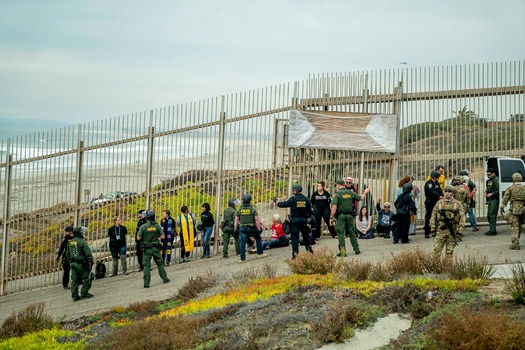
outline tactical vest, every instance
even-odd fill
[[[239,216],[239,221],[241,225],[255,225],[255,217],[257,213],[256,209],[252,206],[247,206],[243,205],[236,211],[236,216]]]
[[[445,219],[443,216],[443,210],[446,217],[455,225],[459,224],[460,212],[458,211],[463,210],[462,205],[458,201],[454,200],[450,202],[446,202],[445,200],[440,200],[434,209],[438,211],[436,218],[441,224],[445,224]]]
[[[310,200],[302,194],[298,194],[294,196],[295,202],[296,203],[291,206],[291,217],[309,217],[311,213],[311,207]]]
[[[512,201],[524,201],[525,203],[525,186],[520,184],[515,184],[509,189],[509,191],[512,187],[511,196]]]
[[[354,204],[354,197],[355,193],[353,191],[346,189],[342,188],[336,195],[337,199],[337,211],[338,213],[347,214],[353,214]]]

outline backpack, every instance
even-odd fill
[[[291,233],[290,222],[287,218],[282,224],[282,228],[286,235],[290,235]]]
[[[106,277],[106,267],[105,265],[102,261],[98,261],[95,268],[95,277],[96,279],[100,279]]]

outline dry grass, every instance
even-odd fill
[[[371,315],[366,309],[366,305],[362,305],[357,301],[353,301],[349,303],[340,303],[342,302],[333,303],[330,311],[324,313],[324,317],[317,321],[311,322],[310,323],[312,330],[319,339],[324,343],[337,342],[342,342],[354,335],[354,328],[361,326],[369,321]]]
[[[11,337],[23,336],[23,335],[45,329],[51,329],[54,325],[53,319],[49,316],[44,314],[44,302],[39,303],[28,306],[26,309],[17,312],[7,318],[2,325],[0,329],[0,339],[5,339]]]
[[[230,279],[225,285],[231,288],[240,287],[256,279],[261,278],[275,278],[277,275],[277,270],[275,266],[267,262],[258,267],[251,266],[233,274]]]
[[[513,275],[512,279],[506,282],[506,289],[510,294],[516,303],[520,304],[525,304],[525,271],[521,262],[511,266],[511,268]]]
[[[198,330],[207,322],[203,318],[182,317],[175,317],[168,320],[164,318],[159,318],[146,321],[140,321],[133,323],[129,326],[122,328],[116,330],[100,341],[90,345],[87,349],[128,350],[150,349],[161,350],[184,349],[193,349],[198,345],[199,339],[197,335]]]
[[[181,287],[175,296],[176,299],[185,302],[190,300],[196,297],[203,292],[214,286],[215,286],[216,282],[212,274],[210,272],[204,276],[190,277],[186,283]]]
[[[298,274],[327,274],[335,271],[337,259],[332,253],[330,253],[325,249],[320,249],[313,254],[309,253],[301,253],[297,255],[295,259],[289,259],[286,261],[290,267],[293,273]]]
[[[512,319],[504,310],[497,309],[492,307],[488,307],[477,310],[467,307],[463,307],[451,313],[448,313],[440,317],[432,323],[427,334],[427,343],[424,349],[437,349],[442,350],[453,349],[464,350],[509,349],[523,349],[525,342],[525,321]]]
[[[453,263],[446,272],[453,278],[456,279],[470,278],[475,279],[488,279],[493,275],[495,271],[495,267],[488,264],[488,260],[487,257],[478,255],[470,255],[470,254],[462,258],[456,257]]]

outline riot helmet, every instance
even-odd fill
[[[246,205],[250,204],[252,199],[252,196],[249,194],[245,194],[244,196],[243,194],[242,201],[244,205]]]
[[[236,207],[240,202],[237,198],[233,197],[235,198],[231,198],[228,202],[228,206],[232,207]]]
[[[292,187],[292,191],[294,191],[298,193],[301,193],[302,191],[302,186],[300,185],[295,185]]]
[[[152,210],[147,210],[145,214],[146,221],[147,220],[151,221],[155,220],[155,212]]]
[[[431,178],[433,179],[437,179],[439,178],[441,174],[437,171],[432,171],[431,174]]]
[[[402,190],[403,193],[410,193],[412,191],[413,187],[412,183],[407,183],[403,185]]]

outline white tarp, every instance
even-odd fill
[[[288,146],[294,148],[313,148],[381,152],[396,153],[396,146],[397,115],[367,114],[336,112],[315,112],[291,110],[289,131]]]

